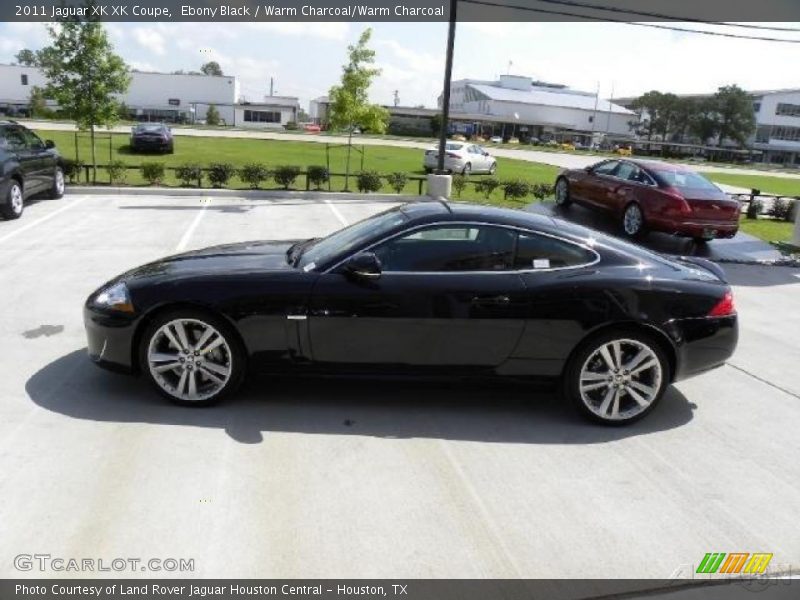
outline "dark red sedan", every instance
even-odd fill
[[[701,243],[716,238],[730,238],[736,234],[739,226],[740,204],[704,177],[681,165],[655,161],[623,159],[609,159],[583,169],[566,170],[559,174],[555,186],[556,204],[565,208],[572,202],[607,211],[620,221],[623,231],[630,237],[639,237],[650,229],[693,238]]]

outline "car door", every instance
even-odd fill
[[[504,362],[513,351],[523,330],[526,305],[525,289],[519,274],[508,270],[513,252],[515,231],[488,225],[446,223],[417,228],[375,245],[372,249],[384,267],[377,280],[361,280],[347,275],[344,268],[337,268],[320,276],[313,291],[308,319],[313,360],[319,363],[426,368],[491,368]]]
[[[490,162],[488,159],[487,153],[485,151],[482,147],[475,145],[473,148],[475,156],[475,161],[478,166],[478,170],[481,172],[488,172],[490,167]]]
[[[56,155],[54,151],[48,148],[44,142],[34,133],[26,128],[21,128],[22,135],[28,149],[35,158],[35,168],[36,172],[35,176],[38,191],[49,190],[52,186],[55,173],[56,161]]]
[[[606,192],[606,187],[609,179],[617,169],[620,161],[614,160],[607,160],[591,167],[585,175],[578,177],[575,181],[571,182],[572,192],[577,199],[587,204],[595,206],[603,207],[603,198]]]
[[[23,180],[23,192],[26,197],[36,193],[41,190],[41,158],[38,153],[30,144],[29,140],[25,134],[25,130],[18,126],[13,125],[5,127],[4,136],[8,144],[8,148],[16,157],[19,164]]]

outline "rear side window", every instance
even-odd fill
[[[609,175],[613,174],[619,164],[618,161],[612,161],[608,161],[596,166],[593,170],[593,173],[598,174],[605,175]]]
[[[542,235],[527,233],[518,235],[517,245],[514,262],[514,269],[529,270],[574,267],[589,264],[595,261],[596,256],[592,251],[572,243]]]

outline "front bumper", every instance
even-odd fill
[[[736,315],[718,318],[710,317],[674,320],[667,324],[668,333],[676,345],[676,360],[674,380],[678,381],[721,366],[734,354],[738,341],[738,320]]]
[[[170,144],[169,140],[157,139],[143,139],[139,138],[131,141],[131,148],[135,150],[165,150],[169,148]]]
[[[83,314],[87,340],[87,347],[89,358],[97,365],[114,371],[131,372],[136,372],[134,337],[136,329],[137,317],[133,315],[101,311],[90,306],[84,306]]]

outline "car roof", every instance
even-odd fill
[[[621,159],[616,159],[625,162],[629,162],[646,169],[663,170],[667,169],[670,170],[676,170],[687,171],[691,170],[687,166],[677,163],[673,163],[664,161],[644,159],[639,159],[623,158]]]

